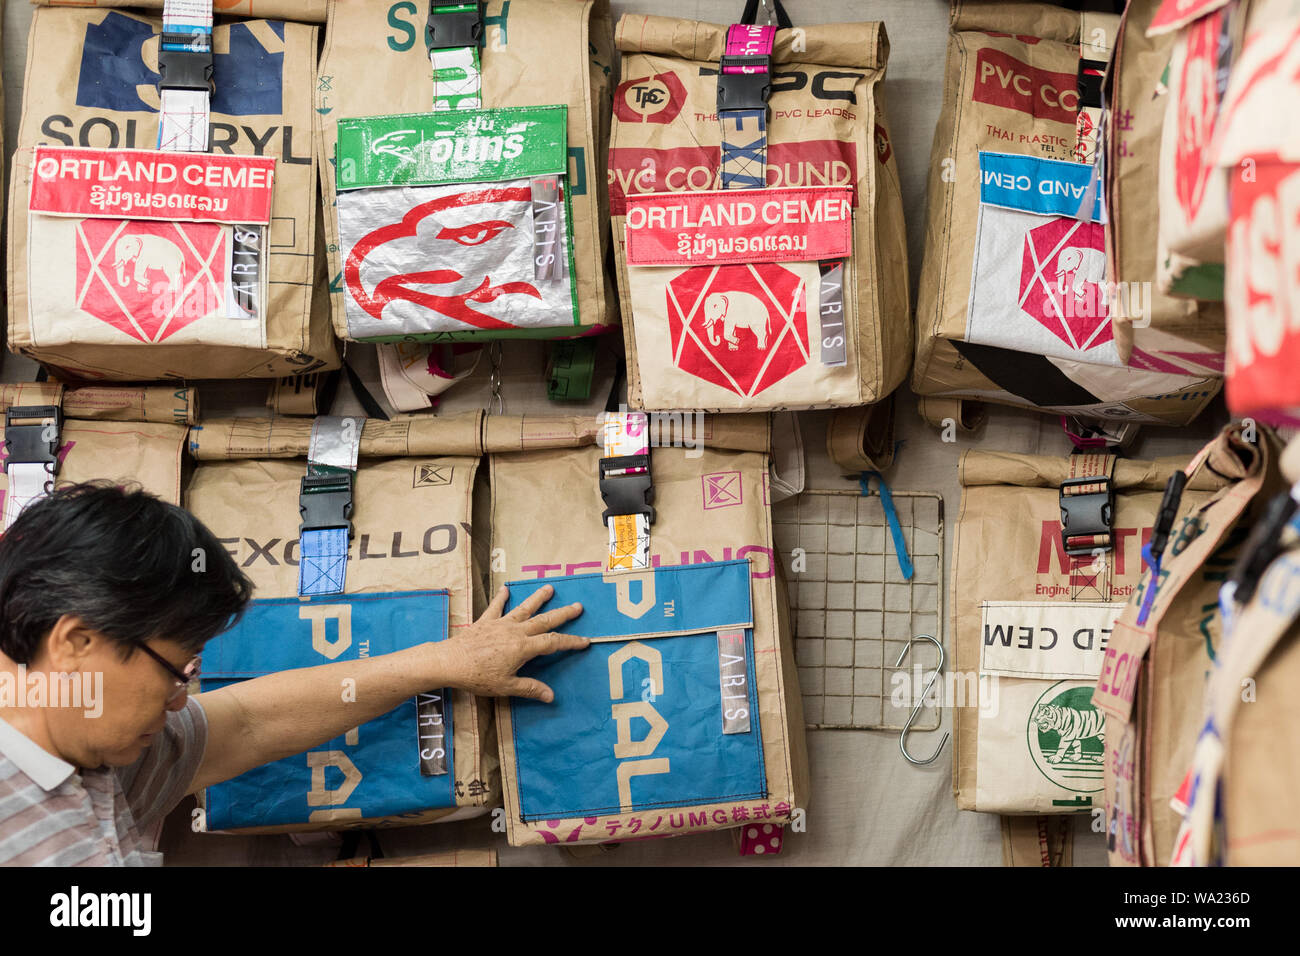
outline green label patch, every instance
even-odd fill
[[[407,114],[338,120],[336,179],[338,190],[393,186],[425,186],[464,183],[485,183],[563,174],[567,172],[567,106],[549,106]]]

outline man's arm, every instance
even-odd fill
[[[482,696],[520,696],[551,702],[554,692],[541,682],[516,676],[518,668],[536,656],[588,647],[589,639],[554,633],[554,629],[582,614],[580,605],[574,604],[533,616],[554,592],[547,584],[503,617],[508,591],[503,586],[478,622],[445,641],[424,644],[387,655],[282,672],[234,684],[198,696],[208,719],[208,744],[189,792],[228,780],[256,766],[301,753],[388,712],[418,693],[445,687],[460,688]],[[344,694],[346,679],[356,682]]]

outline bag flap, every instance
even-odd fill
[[[772,57],[775,65],[800,63],[883,70],[888,60],[889,44],[884,23],[874,22],[838,23],[777,31]],[[728,26],[668,17],[628,14],[619,19],[616,31],[616,45],[621,52],[667,55],[702,62],[719,61],[723,53]]]
[[[524,666],[520,675],[543,681],[555,689],[555,703],[511,699],[508,746],[513,746],[520,816],[526,821],[563,819],[633,811],[656,812],[767,796],[754,647],[752,620],[748,561],[732,561],[611,574],[545,579],[556,587],[554,604],[581,599],[585,612],[563,629],[599,641],[585,651],[540,657]],[[513,597],[522,598],[542,581],[509,584]],[[646,826],[652,833],[659,825],[647,816]]]
[[[959,465],[959,481],[963,487],[991,485],[1009,485],[1050,488],[1058,486],[1069,477],[1069,458],[1065,456],[1044,456],[984,451],[968,451],[962,454]],[[1171,475],[1185,466],[1186,461],[1181,455],[1148,461],[1120,459],[1115,464],[1112,481],[1116,490],[1162,491]],[[1204,470],[1188,482],[1190,490],[1213,491],[1230,484],[1229,479]]]
[[[1011,2],[1004,0],[957,0],[952,5],[950,24],[952,32],[968,31],[1021,36],[1078,44],[1080,36],[1081,14],[1053,4],[1041,3]]]
[[[307,458],[314,419],[306,418],[236,418],[205,422],[190,429],[187,444],[190,455],[199,460],[261,459],[266,458]],[[363,458],[386,458],[420,456],[476,457],[482,454],[481,437],[482,412],[471,412],[453,416],[404,418],[391,421],[367,419],[363,427],[359,455]]]

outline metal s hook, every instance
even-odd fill
[[[767,26],[771,27],[771,26],[775,25],[774,20],[774,9],[769,4],[768,0],[760,0],[760,4],[767,14]]]
[[[923,759],[915,758],[908,752],[906,738],[927,697],[941,674],[946,657],[943,645],[931,635],[919,635],[909,640],[902,650],[895,666],[901,667],[913,644],[920,640],[930,641],[937,649],[940,656],[932,677],[926,684],[919,698],[916,702],[900,735],[899,742],[900,751],[907,761],[916,766],[928,765],[938,758],[950,735],[946,732],[933,754]]]

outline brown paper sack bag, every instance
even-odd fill
[[[473,497],[479,462],[481,412],[436,421],[440,441],[424,442],[412,438],[410,423],[367,420],[362,430],[353,495],[352,536],[344,592],[353,595],[446,589],[450,594],[449,623],[452,630],[469,625],[484,606],[479,568],[482,558],[472,539]],[[189,450],[198,463],[187,488],[186,506],[216,534],[256,586],[254,600],[298,596],[299,496],[311,434],[311,420],[236,419],[204,423],[190,431]],[[455,806],[369,820],[343,802],[314,812],[312,822],[274,827],[250,827],[240,832],[276,832],[419,824],[475,814],[498,800],[499,777],[488,702],[456,689],[451,693]],[[416,728],[411,726],[411,760],[418,760]],[[304,793],[304,808],[312,798]]]
[[[65,416],[60,431],[55,488],[95,480],[107,480],[124,487],[144,490],[172,504],[180,504],[183,452],[187,427],[173,423],[173,411],[157,401],[147,408],[139,402],[140,389],[129,389],[115,402],[110,388],[93,389],[100,397],[93,403],[73,401],[78,391],[65,391],[61,385],[28,383],[0,387],[0,416],[11,407],[61,406]],[[0,513],[9,488],[8,475],[0,471]],[[0,417],[0,454],[8,455],[3,443],[3,417]],[[99,414],[104,405],[115,408],[112,419]]]
[[[783,262],[728,254],[714,260],[705,242],[749,240],[750,232],[734,227],[707,238],[703,232],[670,230],[671,247],[690,251],[690,267],[679,255],[668,265],[630,265],[626,236],[628,202],[647,195],[695,193],[720,189],[721,126],[717,115],[718,75],[727,26],[631,13],[620,20],[615,38],[622,55],[622,82],[615,92],[609,182],[620,279],[631,406],[650,409],[771,410],[852,406],[880,401],[906,376],[911,347],[906,247],[899,182],[882,89],[890,45],[882,22],[840,23],[776,31],[767,135],[766,190],[730,189],[724,199],[764,204],[776,196],[804,201],[825,194],[848,197],[852,220],[843,239],[851,249],[841,274],[782,252]]]
[[[1174,865],[1289,866],[1300,862],[1300,834],[1295,825],[1294,796],[1300,777],[1300,747],[1294,734],[1277,732],[1300,721],[1300,702],[1293,690],[1300,666],[1300,530],[1293,519],[1277,541],[1278,553],[1260,574],[1244,607],[1236,608],[1217,655],[1187,782],[1180,794],[1189,805],[1174,850]]]
[[[1147,36],[1161,0],[1133,0],[1127,7],[1116,44],[1106,118],[1105,194],[1110,218],[1106,230],[1109,278],[1116,286],[1111,315],[1117,348],[1132,368],[1147,369],[1156,374],[1199,374],[1212,377],[1207,398],[1217,390],[1222,376],[1225,339],[1223,304],[1171,297],[1160,290],[1159,238],[1163,197],[1159,180],[1167,110],[1174,106],[1169,95],[1157,95],[1176,42],[1173,32]],[[1204,404],[1195,390],[1185,400],[1196,411]],[[1189,103],[1187,108],[1207,119],[1209,111]]]
[[[491,0],[486,5],[484,45],[481,51],[483,109],[566,104],[569,162],[567,180],[572,202],[573,257],[577,321],[569,335],[618,322],[613,282],[607,267],[609,249],[608,200],[604,188],[613,48],[608,0]],[[334,329],[340,338],[350,339],[341,256],[335,169],[338,119],[432,112],[434,91],[425,34],[429,4],[395,4],[387,0],[332,0],[315,99],[326,228],[329,239],[331,289]],[[490,333],[458,332],[419,336],[423,340],[525,337],[555,338],[566,330],[555,327]]]
[[[185,292],[185,302],[165,324],[149,315],[149,306],[132,297],[128,263],[102,225],[114,219],[87,219],[75,227],[79,238],[63,236],[73,219],[28,214],[35,146],[155,149],[158,137],[158,50],[161,21],[119,11],[38,8],[30,32],[23,112],[10,186],[9,271],[9,348],[80,379],[126,379],[275,377],[339,366],[339,359],[326,315],[312,316],[312,284],[325,276],[315,257],[316,215],[312,98],[317,27],[257,19],[217,25],[213,31],[215,92],[210,125],[211,154],[275,156],[270,225],[265,231],[259,319],[227,321],[221,313],[194,316],[204,296]],[[161,261],[143,254],[130,260],[138,281],[162,281]],[[200,239],[179,277],[203,291]],[[53,230],[70,246],[68,255],[53,256],[31,238]],[[177,243],[163,237],[155,245],[170,242],[176,256],[188,256]],[[176,275],[167,271],[168,290]]]
[[[650,530],[651,561],[658,568],[735,560],[749,561],[756,688],[766,794],[756,799],[586,815],[555,820],[522,820],[520,783],[510,701],[497,703],[508,838],[512,845],[619,842],[735,827],[757,819],[779,824],[795,819],[809,797],[802,705],[793,658],[784,582],[772,553],[772,533],[767,488],[769,425],[766,416],[709,416],[696,436],[701,447],[667,447],[670,428],[652,439],[650,453],[656,515]],[[494,585],[600,572],[609,558],[609,534],[601,515],[605,507],[599,488],[597,432],[555,448],[556,436],[568,430],[544,419],[492,419],[486,444],[491,454]],[[611,685],[591,688],[591,737],[614,740],[611,699],[618,700]],[[660,691],[665,702],[682,693],[667,667]],[[637,723],[633,738],[644,736],[643,725]]]
[[[1108,859],[1112,865],[1168,865],[1181,819],[1170,803],[1184,780],[1200,727],[1208,675],[1222,643],[1222,621],[1217,593],[1250,531],[1270,498],[1283,487],[1277,464],[1279,450],[1272,432],[1252,425],[1253,437],[1239,426],[1228,426],[1183,469],[1194,480],[1209,473],[1226,482],[1208,502],[1190,502],[1184,494],[1160,568],[1160,579],[1144,623],[1137,622],[1152,575],[1145,575],[1116,624],[1093,696],[1096,707],[1106,715],[1105,804]]]
[[[1210,300],[1223,299],[1223,264],[1228,212],[1226,173],[1215,166],[1210,148],[1221,113],[1228,71],[1240,47],[1245,18],[1243,5],[1235,0],[1207,0],[1190,6],[1172,0],[1161,5],[1146,32],[1151,37],[1173,32],[1174,42],[1166,74],[1157,91],[1166,99],[1159,157],[1159,244],[1157,260],[1161,293]]]
[[[328,0],[212,0],[213,13],[220,16],[230,16],[284,19],[318,23],[325,23]],[[132,7],[156,10],[163,10],[165,0],[30,0],[35,4],[42,6],[107,8],[112,7]]]
[[[952,689],[956,744],[954,784],[958,808],[1012,814],[1056,814],[1100,809],[1102,795],[1102,740],[1110,731],[1090,697],[1113,624],[1141,580],[1141,549],[1150,535],[1168,477],[1182,463],[1174,460],[1133,461],[1095,454],[1051,457],[972,451],[961,457],[962,510],[955,531],[951,630],[957,646]],[[1069,554],[1062,536],[1062,512],[1069,508],[1072,526],[1087,532],[1089,494],[1105,485],[1078,479],[1109,477],[1115,496],[1110,538],[1071,538]],[[1213,484],[1200,476],[1186,494],[1187,505],[1208,500]]]
[[[1217,391],[1221,365],[1202,368],[1200,352],[1181,340],[1144,330],[1144,350],[1171,349],[1198,355],[1132,363],[1113,338],[1103,219],[1115,211],[1095,204],[1100,184],[1094,162],[1101,144],[1100,77],[1111,58],[1119,22],[1113,14],[1078,13],[1049,4],[953,0],[942,106],[932,151],[928,185],[927,239],[917,310],[917,350],[911,385],[918,394],[953,399],[977,399],[1093,418],[1181,424],[1195,416]],[[1148,275],[1126,277],[1154,283],[1154,215],[1148,205],[1141,213],[1152,221]],[[1156,195],[1152,178],[1146,196]]]

